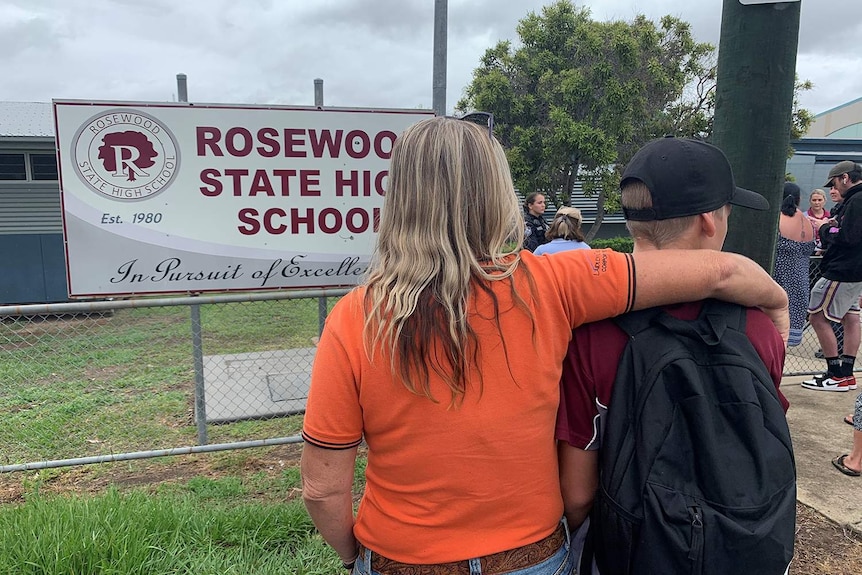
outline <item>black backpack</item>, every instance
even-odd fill
[[[698,319],[684,322],[656,308],[628,314],[614,320],[631,337],[619,365],[602,438],[599,486],[591,518],[590,544],[601,574],[712,574],[755,573],[759,575],[782,575],[793,556],[796,507],[796,471],[789,429],[770,375],[745,333],[745,307],[707,299]]]

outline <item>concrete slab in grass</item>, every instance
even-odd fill
[[[304,411],[309,387],[311,368],[316,348],[291,349],[237,354],[204,356],[204,369],[206,419],[207,423],[215,423],[296,414]]]

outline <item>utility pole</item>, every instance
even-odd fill
[[[313,80],[314,84],[314,106],[318,108],[322,108],[324,104],[324,83],[323,79],[317,78]]]
[[[447,39],[448,17],[448,0],[435,0],[434,21],[433,60],[433,71],[432,106],[436,116],[446,116],[447,62]]]
[[[724,0],[719,46],[713,143],[725,152],[732,166],[737,185],[761,193],[771,205],[767,213],[736,207],[731,214],[725,250],[743,254],[755,260],[767,271],[771,271],[774,261],[778,222],[789,143],[795,78],[801,0]]]
[[[177,92],[179,102],[188,103],[187,79],[187,75],[183,73],[179,73],[176,75],[177,87],[178,91]]]

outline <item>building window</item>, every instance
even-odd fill
[[[33,180],[58,180],[58,175],[56,157],[54,154],[43,154],[31,153],[29,155],[31,166],[31,176]]]
[[[0,155],[0,180],[27,180],[25,157],[24,153],[16,154],[12,154],[4,153]]]
[[[57,163],[55,154],[49,153],[25,153],[0,153],[0,181],[58,181]]]

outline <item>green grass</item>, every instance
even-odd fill
[[[194,476],[184,482],[171,482],[124,490],[112,487],[97,495],[46,495],[46,488],[63,474],[62,470],[42,470],[36,480],[26,480],[27,490],[23,502],[0,506],[0,575],[105,574],[115,575],[220,574],[225,573],[266,575],[285,574],[329,575],[342,573],[339,559],[316,532],[299,498],[300,478],[298,467],[288,467],[275,474],[260,472],[242,475]],[[358,494],[364,487],[365,458],[357,460],[355,489]],[[234,471],[244,463],[243,452],[232,453]]]
[[[194,403],[194,368],[189,307],[188,306],[124,309],[109,313],[67,317],[13,318],[0,322],[0,403],[2,463],[17,463],[193,445],[197,443],[197,430],[191,413]],[[202,346],[204,355],[261,352],[310,346],[319,329],[317,299],[250,302],[201,306]],[[209,443],[216,443],[284,436],[299,432],[302,418],[292,417],[208,426]],[[335,300],[328,299],[330,309]]]
[[[341,570],[337,558],[321,541],[300,502],[294,501],[279,505],[251,503],[241,501],[242,487],[238,480],[218,482],[197,479],[189,482],[185,491],[152,496],[140,491],[121,493],[113,489],[97,497],[54,497],[32,496],[22,505],[4,509],[0,514],[0,573],[21,575],[68,574],[153,575],[164,574],[331,574]]]
[[[0,475],[1,484],[23,490],[23,499],[0,506],[0,574],[78,575],[175,574],[333,574],[342,572],[337,556],[316,533],[300,500],[300,475],[295,463],[259,471],[269,449],[247,449],[194,456],[205,462],[206,475],[186,475],[174,457]],[[189,307],[160,307],[119,310],[105,315],[6,319],[0,323],[0,461],[8,464],[197,445],[197,429],[192,416],[195,383]],[[201,306],[203,354],[232,354],[309,347],[319,328],[318,300],[289,300]],[[207,426],[209,443],[226,443],[299,434],[302,415]],[[132,479],[143,470],[166,481],[141,487],[123,487],[114,478]],[[357,463],[356,492],[363,490],[364,458]]]

